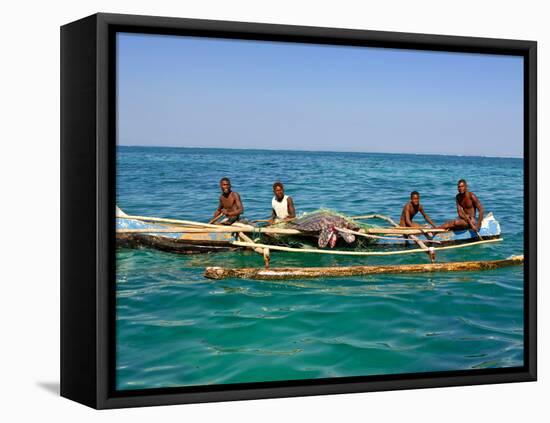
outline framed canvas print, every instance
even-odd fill
[[[61,152],[62,158],[61,395],[95,408],[107,408],[536,380],[536,42],[107,14],[97,14],[61,27]]]

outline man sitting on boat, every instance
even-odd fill
[[[241,214],[243,213],[244,209],[242,202],[238,193],[231,190],[231,184],[228,178],[225,177],[220,180],[220,186],[222,193],[219,199],[219,205],[210,222],[211,224],[220,219],[223,214],[226,217],[219,223],[225,225],[230,225],[239,220]]]
[[[470,228],[477,232],[480,230],[484,215],[484,208],[474,193],[469,191],[466,180],[460,179],[457,186],[458,192],[456,196],[456,204],[458,216],[458,219],[449,221],[440,226],[440,228],[453,230]],[[478,214],[477,222],[476,219],[476,210]]]
[[[273,185],[274,196],[272,200],[272,215],[269,224],[284,221],[289,221],[295,218],[296,214],[294,204],[292,198],[289,196],[284,194],[284,185],[280,182],[275,182]]]
[[[420,196],[417,191],[413,191],[410,195],[410,201],[405,204],[402,211],[400,222],[400,226],[405,227],[420,227],[421,225],[414,223],[413,220],[414,216],[419,212],[420,212],[428,224],[430,224],[433,228],[437,227],[425,212],[423,207],[420,203]]]

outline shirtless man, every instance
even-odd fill
[[[464,179],[458,180],[458,193],[456,196],[456,202],[458,217],[458,219],[446,222],[439,227],[443,229],[465,229],[470,228],[477,232],[479,232],[483,220],[484,208],[474,193],[468,191],[467,183]],[[479,217],[476,220],[476,209]]]
[[[407,227],[420,227],[421,225],[417,224],[412,221],[415,215],[420,212],[428,224],[429,223],[433,228],[437,227],[425,212],[423,207],[420,203],[420,196],[417,191],[413,191],[410,195],[410,201],[404,205],[400,220],[400,226]]]
[[[219,219],[220,215],[224,215],[227,217],[220,222],[222,225],[230,225],[239,220],[240,215],[244,212],[244,208],[238,193],[231,190],[231,184],[229,178],[222,178],[220,181],[220,186],[222,193],[220,196],[218,208],[215,212],[213,217],[209,223],[212,223]]]
[[[284,190],[284,185],[280,182],[275,182],[273,185],[273,190],[274,196],[272,200],[272,215],[269,221],[269,224],[282,221],[288,221],[293,219],[296,217],[296,213],[292,197],[285,195]]]

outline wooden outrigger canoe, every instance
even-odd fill
[[[187,254],[224,251],[249,248],[264,255],[268,267],[270,251],[281,251],[362,256],[379,255],[408,254],[418,252],[427,252],[431,254],[440,249],[461,247],[445,247],[445,245],[459,244],[472,245],[500,241],[500,226],[491,213],[487,215],[482,224],[479,234],[471,230],[451,231],[436,229],[389,227],[370,227],[357,234],[365,237],[369,237],[373,247],[379,246],[383,247],[392,246],[400,247],[417,244],[422,248],[418,249],[403,249],[396,251],[361,251],[332,249],[296,248],[269,243],[265,244],[251,239],[246,235],[252,233],[254,238],[266,239],[262,235],[268,235],[267,239],[274,240],[270,235],[276,234],[294,237],[313,236],[295,229],[283,228],[260,227],[239,223],[229,226],[222,226],[198,222],[138,216],[129,216],[117,207],[117,245],[129,247],[144,246],[166,251]],[[431,243],[430,249],[423,243]]]
[[[238,222],[231,226],[221,226],[198,222],[137,216],[128,216],[117,207],[117,245],[131,247],[144,246],[166,251],[187,254],[224,251],[239,249],[250,249],[264,256],[265,268],[234,268],[212,267],[206,269],[205,276],[212,279],[235,278],[264,279],[271,280],[316,277],[349,276],[388,273],[406,273],[484,270],[523,264],[523,256],[518,256],[503,260],[405,265],[379,266],[363,266],[296,268],[269,268],[271,251],[284,251],[311,254],[326,254],[364,256],[380,256],[429,252],[433,262],[435,251],[465,247],[502,241],[500,237],[500,226],[490,213],[484,220],[479,233],[467,230],[459,231],[428,230],[421,228],[369,228],[360,235],[373,238],[376,245],[395,244],[403,246],[413,241],[421,248],[411,249],[362,251],[312,248],[296,248],[278,245],[265,244],[252,240],[246,233],[258,235],[276,233],[288,235],[304,235],[296,229],[272,228],[260,228]],[[426,247],[420,238],[427,242],[437,243],[436,247]]]

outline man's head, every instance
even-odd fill
[[[273,191],[277,199],[280,200],[284,197],[284,187],[282,183],[277,181],[273,185]]]
[[[458,191],[460,194],[464,194],[467,190],[467,184],[466,180],[462,179],[461,178],[458,182],[457,187]]]
[[[420,196],[418,192],[416,191],[412,191],[410,195],[411,201],[411,202],[414,206],[418,206],[420,202]]]
[[[224,195],[225,194],[229,194],[231,191],[231,183],[229,179],[230,178],[225,177],[220,180],[220,187]]]

